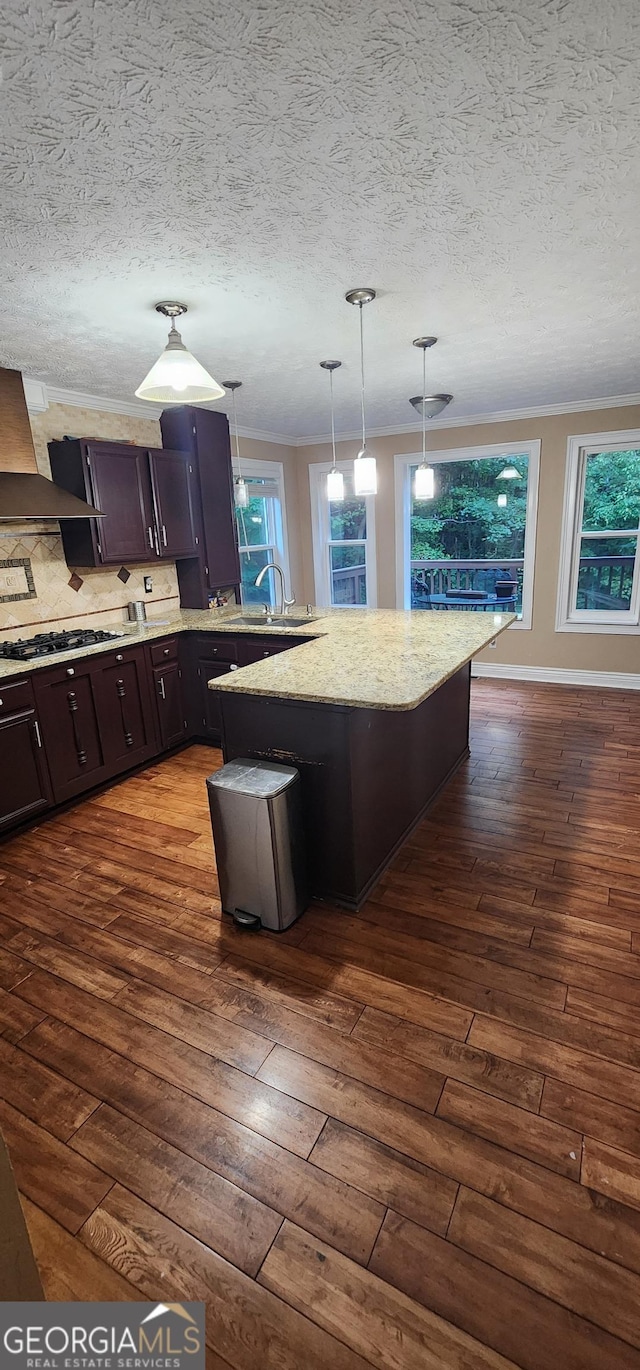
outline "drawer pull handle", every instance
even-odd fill
[[[34,719],[34,728],[37,746],[42,749],[42,744],[39,726],[38,721]]]
[[[72,677],[75,675],[75,671],[73,667],[68,667],[66,670],[66,674],[68,677]]]
[[[166,698],[164,678],[160,677],[158,684],[161,697],[164,701]]]

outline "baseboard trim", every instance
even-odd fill
[[[583,686],[627,690],[640,690],[640,674],[631,673],[536,667],[495,663],[473,662],[471,666],[472,677],[506,679],[575,686]]]

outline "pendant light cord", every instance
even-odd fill
[[[234,425],[234,435],[236,455],[236,460],[238,471],[238,479],[242,479],[240,452],[239,451],[239,442],[237,416],[236,401],[236,391],[234,387],[232,394]],[[248,561],[250,560],[251,552],[248,546],[247,532],[243,506],[237,506],[236,511],[238,521],[241,526],[245,545],[244,550]]]
[[[336,470],[336,457],[335,434],[334,411],[333,382],[333,371],[332,368],[329,372],[330,378],[330,394],[331,416],[331,435],[332,443],[333,465],[333,469]]]
[[[365,383],[364,360],[363,329],[363,304],[361,300],[359,303],[360,319],[360,350],[361,372],[361,406],[362,428],[362,447],[361,451],[364,453],[366,446],[365,400]]]
[[[422,408],[422,464],[426,467],[426,415],[425,411],[426,389],[426,348],[423,348],[423,385]]]

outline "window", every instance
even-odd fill
[[[268,601],[275,605],[280,589],[271,570],[259,588],[254,585],[260,571],[271,561],[282,567],[288,585],[289,581],[286,543],[283,468],[278,462],[261,462],[244,459],[241,463],[242,473],[249,488],[249,505],[245,508],[235,508],[240,563],[242,604],[261,605]],[[234,465],[234,476],[238,474]]]
[[[556,628],[560,631],[636,632],[640,623],[640,430],[569,438]]]
[[[504,610],[517,613],[516,627],[531,628],[534,557],[540,444],[538,440],[512,445],[503,444],[428,453],[427,458],[435,473],[435,497],[427,501],[415,500],[413,475],[422,457],[416,455],[396,456],[396,491],[397,605],[402,608],[437,610],[452,608],[485,611]]]
[[[313,464],[309,469],[311,498],[316,603],[325,607],[376,607],[375,528],[375,497],[355,497],[353,483],[353,463],[337,463],[344,476],[345,500],[328,502],[326,490],[326,480],[330,464]]]

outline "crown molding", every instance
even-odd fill
[[[45,412],[52,403],[138,418],[159,419],[162,412],[162,406],[139,400],[114,399],[52,386],[34,378],[23,377],[27,405],[30,415]],[[618,396],[457,416],[440,417],[428,422],[428,431],[452,429],[520,420],[635,406],[640,406],[640,392]],[[293,448],[328,444],[331,440],[330,433],[297,437],[239,426],[238,432],[241,437]],[[394,437],[422,432],[421,422],[411,422],[369,429],[368,437]],[[338,435],[337,442],[361,441],[361,430],[355,430]]]
[[[439,417],[428,422],[427,432],[437,429],[450,429],[526,419],[551,417],[559,415],[634,406],[640,406],[640,392],[626,395],[490,412],[486,412],[452,417]],[[367,429],[368,438],[383,437],[392,437],[422,432],[422,423],[411,423]],[[325,444],[331,442],[331,435],[297,437],[294,444],[299,447]],[[338,435],[335,442],[362,441],[361,428]]]
[[[130,417],[159,420],[164,407],[141,400],[123,400],[50,386],[39,380],[24,376],[23,381],[28,411],[31,415],[46,412],[50,405],[57,404]],[[238,433],[240,437],[281,445],[296,447],[298,441],[291,436],[238,426]]]

